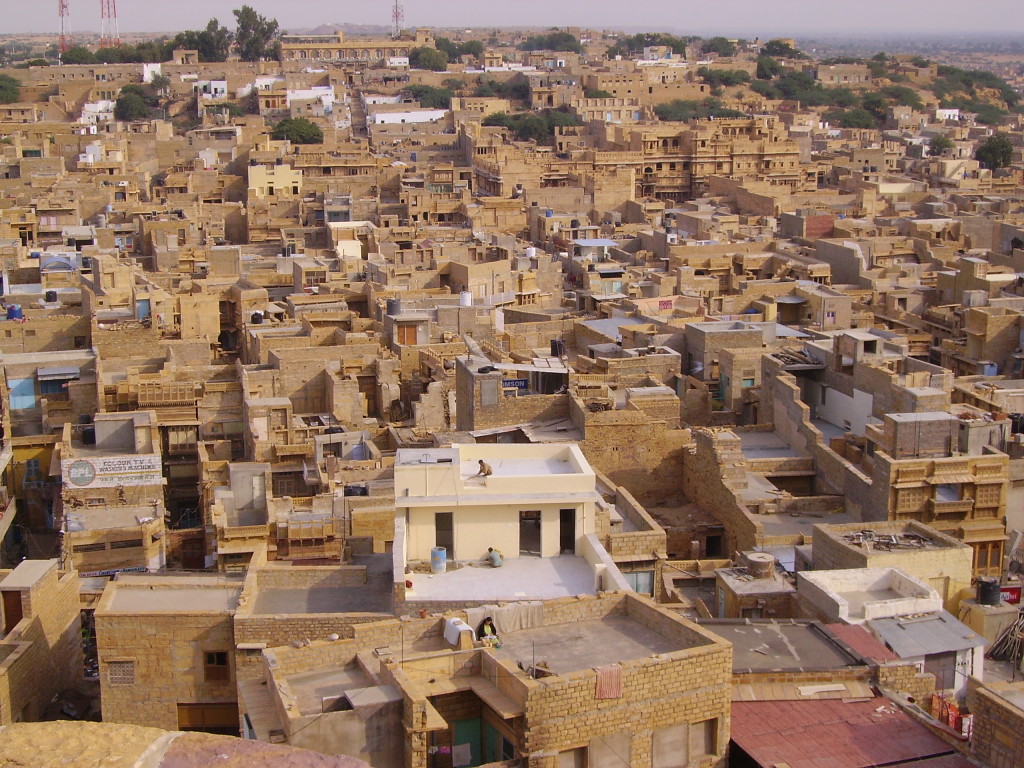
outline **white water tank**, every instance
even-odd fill
[[[460,294],[460,306],[465,307],[469,307],[473,306],[473,294],[469,291],[462,291]]]

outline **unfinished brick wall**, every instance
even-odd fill
[[[666,533],[625,488],[616,488],[615,506],[617,511],[632,522],[637,530],[609,534],[602,539],[607,550],[612,557],[621,556],[651,555],[657,552],[662,553],[666,551]]]
[[[664,421],[658,421],[637,410],[610,411],[591,413],[583,409],[579,401],[573,399],[573,422],[583,427],[584,440],[579,444],[587,459],[595,469],[605,474],[613,484],[624,487],[643,505],[658,504],[668,497],[678,495],[683,467],[692,446],[691,430],[669,429]]]
[[[692,456],[687,456],[683,465],[682,486],[685,496],[710,512],[721,522],[725,529],[724,553],[754,549],[764,531],[739,503],[734,491],[745,487],[744,470],[745,464],[739,439],[730,433],[718,433],[708,430],[694,430],[696,449]]]

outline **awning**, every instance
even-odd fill
[[[973,475],[968,473],[952,473],[944,475],[934,475],[928,478],[928,482],[933,485],[955,484],[968,483],[974,483],[975,479]]]
[[[41,367],[37,369],[37,379],[41,381],[52,380],[63,380],[78,379],[80,376],[80,368],[77,366],[58,366],[56,367]]]

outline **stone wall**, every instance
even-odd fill
[[[41,718],[44,710],[59,692],[80,686],[84,670],[81,637],[79,583],[76,574],[58,572],[56,560],[53,565],[31,588],[20,590],[23,617],[0,642],[0,726],[16,720],[36,720]],[[10,572],[0,571],[0,581]]]
[[[974,715],[973,735],[970,744],[970,756],[989,768],[1017,768],[1024,764],[1024,740],[1020,737],[1024,730],[1024,709],[1011,703],[1003,696],[1011,694],[1019,695],[1024,689],[1024,683],[999,683],[983,684],[972,676],[968,681],[967,706]]]
[[[102,604],[96,615],[96,629],[99,654],[103,720],[177,730],[179,725],[177,703],[215,703],[234,704],[237,700],[235,677],[231,672],[235,666],[235,639],[230,612],[149,613],[144,615],[103,613]],[[205,652],[225,652],[228,656],[228,680],[206,680]],[[125,665],[116,662],[131,663],[131,677],[122,672]],[[154,604],[159,601],[159,587],[155,587]]]

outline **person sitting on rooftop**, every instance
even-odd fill
[[[477,639],[486,645],[497,647],[501,647],[501,642],[498,636],[497,630],[492,618],[488,616],[483,621],[479,627],[477,633]]]
[[[496,568],[502,566],[503,560],[501,552],[489,546],[487,555],[485,555],[484,560],[492,567]]]
[[[492,475],[493,471],[490,465],[486,463],[483,459],[478,460],[479,468],[478,472],[476,476],[481,477],[487,477]]]

